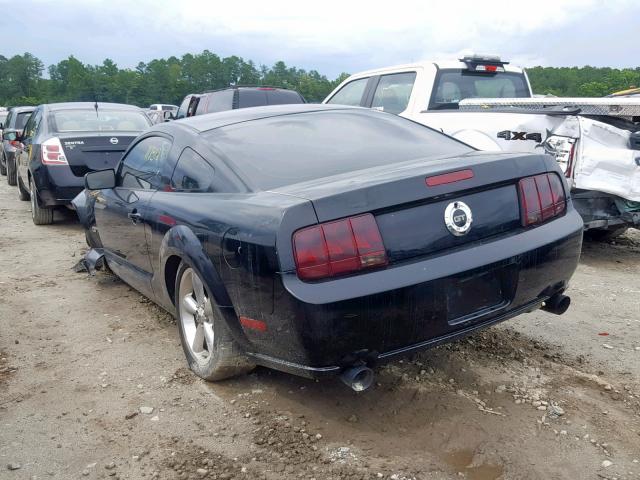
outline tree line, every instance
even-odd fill
[[[349,74],[343,73],[332,81],[315,70],[307,70],[287,66],[282,60],[271,66],[259,65],[237,56],[221,57],[205,49],[200,54],[186,54],[179,58],[172,56],[166,59],[154,59],[147,63],[141,62],[133,69],[119,67],[110,59],[105,59],[101,65],[84,64],[73,56],[49,66],[45,75],[45,66],[41,60],[29,53],[8,58],[0,54],[0,105],[32,105],[62,101],[93,101],[129,103],[145,107],[152,103],[168,103],[179,104],[185,95],[235,85],[267,85],[295,89],[311,102],[319,102]],[[630,69],[585,67],[536,67],[527,69],[534,93],[562,96],[603,96],[616,91],[640,85],[640,68]]]
[[[199,54],[186,54],[179,58],[173,56],[166,59],[154,59],[147,63],[141,62],[133,69],[119,68],[113,60],[106,58],[101,65],[85,64],[73,56],[48,67],[46,76],[43,62],[30,53],[6,58],[0,54],[0,105],[29,105],[65,101],[94,101],[127,103],[144,107],[154,103],[168,103],[179,104],[186,95],[236,85],[268,85],[298,90],[309,102],[319,102],[349,74],[344,73],[332,80],[314,70],[306,70],[288,66],[281,60],[270,67],[257,65],[238,56],[222,57],[206,50]]]

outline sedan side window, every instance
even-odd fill
[[[375,92],[371,108],[394,114],[399,114],[407,108],[416,77],[416,72],[407,72],[403,73],[391,74],[381,76]]]
[[[215,174],[215,170],[205,159],[192,149],[188,147],[183,150],[179,158],[171,180],[171,188],[178,191],[205,192],[214,192],[213,185]]]
[[[25,126],[23,137],[23,141],[27,141],[32,139],[36,132],[40,123],[41,117],[42,119],[42,114],[41,110],[36,110],[30,117]]]
[[[119,169],[118,182],[118,186],[133,189],[147,189],[154,190],[167,188],[169,184],[170,172],[170,168],[168,164],[168,155],[172,145],[171,141],[163,137],[147,137],[139,142],[131,149],[123,160]]]
[[[330,104],[337,104],[355,106],[360,106],[363,94],[367,85],[369,78],[362,78],[348,83],[343,87],[332,97],[326,102]]]

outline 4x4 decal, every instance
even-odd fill
[[[542,140],[542,135],[539,133],[532,133],[517,131],[505,130],[497,133],[497,137],[508,141],[513,140],[523,140],[521,141],[531,140],[541,144]]]

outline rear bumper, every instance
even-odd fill
[[[547,298],[565,290],[578,262],[581,248],[583,224],[577,212],[571,208],[565,216],[536,228],[493,241],[488,240],[445,254],[379,271],[324,283],[305,284],[303,289],[296,288],[299,282],[293,273],[282,274],[282,283],[276,285],[274,313],[260,316],[268,325],[267,332],[245,331],[249,342],[248,354],[259,364],[309,377],[319,377],[338,373],[346,367],[361,361],[372,365],[451,341],[523,313],[537,309]],[[499,282],[502,299],[476,309],[485,280]],[[471,288],[464,287],[465,282],[480,281]]]
[[[69,167],[65,165],[61,165],[47,166],[41,165],[33,172],[33,176],[37,190],[41,206],[46,207],[61,205],[69,205],[74,198],[84,189],[84,178],[75,176]]]

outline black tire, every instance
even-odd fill
[[[620,226],[618,227],[614,227],[610,229],[590,229],[585,232],[587,237],[595,241],[606,242],[614,240],[619,237],[623,235],[628,230],[628,226]]]
[[[196,271],[187,264],[182,262],[177,272],[175,286],[175,298],[177,321],[182,346],[190,368],[198,376],[208,381],[218,381],[247,373],[255,368],[255,364],[251,363],[232,336],[220,311],[215,302],[209,302],[211,309],[205,308],[201,310],[210,312],[213,335],[213,347],[207,351],[206,336],[201,337],[205,343],[202,350],[202,355],[194,352],[187,339],[188,335],[185,331],[185,325],[189,320],[183,320],[183,315],[190,315],[183,302],[185,297],[190,295],[194,302],[197,302],[196,288],[192,287],[192,295],[188,291],[188,279],[184,276],[190,276],[193,280],[193,274],[201,282],[200,278]],[[203,286],[205,296],[209,299],[213,298],[205,287]],[[197,321],[194,320],[194,325],[197,325]],[[197,315],[191,315],[195,319]]]
[[[7,160],[5,155],[4,154],[4,150],[2,153],[2,161],[0,161],[0,175],[7,175]]]
[[[17,184],[17,171],[15,162],[15,158],[11,160],[7,159],[7,181],[8,185],[12,186],[16,186]]]
[[[20,200],[24,201],[28,201],[30,198],[29,192],[24,186],[20,178],[18,176],[17,178],[17,182],[19,197]]]
[[[33,182],[30,182],[30,195],[31,203],[32,219],[35,225],[47,225],[53,223],[53,214],[54,212],[52,208],[45,208],[40,206],[39,203],[36,190]]]

